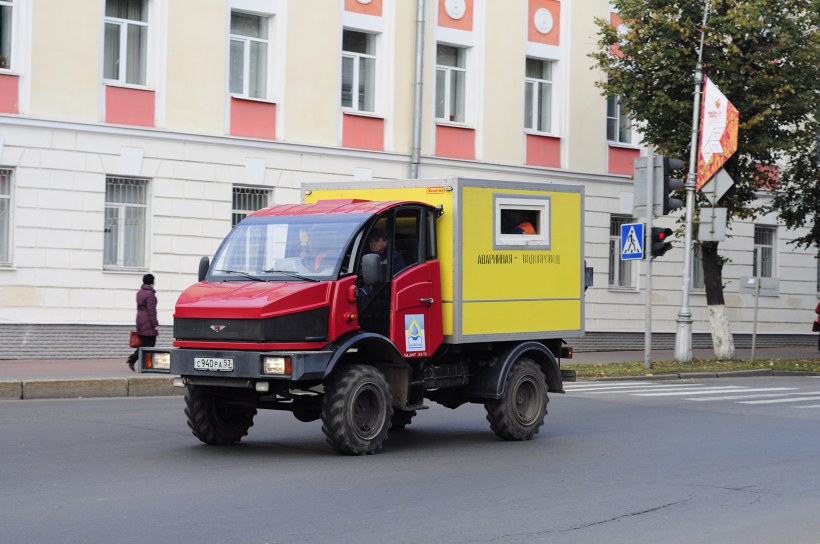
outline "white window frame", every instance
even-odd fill
[[[105,183],[105,199],[104,228],[107,228],[107,209],[117,209],[117,237],[116,244],[117,254],[114,262],[108,262],[110,256],[106,254],[106,239],[107,233],[104,232],[103,241],[103,268],[107,270],[142,270],[147,269],[147,258],[149,242],[149,234],[148,230],[149,216],[148,202],[150,201],[150,185],[148,179],[131,178],[119,176],[107,176]],[[142,251],[138,253],[139,263],[129,265],[125,264],[126,245],[128,244],[126,228],[124,224],[127,208],[142,209],[144,221],[142,227]],[[144,189],[144,203],[109,202],[107,197],[109,182],[127,182],[142,185]]]
[[[273,201],[273,190],[267,187],[263,187],[243,185],[233,185],[232,192],[232,227],[237,224],[249,214],[260,209],[270,206]],[[266,202],[262,207],[246,206],[237,206],[237,196],[242,193],[257,196],[266,196]],[[241,215],[242,217],[236,220]]]
[[[493,213],[494,249],[530,249],[551,250],[551,197],[528,196],[524,198],[512,195],[493,194]],[[504,225],[502,218],[502,211],[521,211],[531,214],[536,213],[538,218],[534,226],[536,234],[511,233],[501,232]]]
[[[379,84],[379,64],[378,60],[379,44],[379,34],[351,28],[343,28],[343,32],[342,43],[344,43],[344,33],[349,32],[354,32],[368,36],[368,40],[372,40],[372,48],[374,52],[372,54],[347,51],[342,46],[342,63],[341,72],[342,78],[344,81],[345,64],[343,59],[352,59],[353,63],[352,70],[352,79],[351,102],[351,106],[345,106],[343,102],[343,97],[340,95],[340,103],[343,111],[374,114],[378,109],[377,99],[378,95],[377,88]],[[373,76],[372,74],[373,86],[370,90],[372,94],[371,98],[372,108],[368,109],[359,106],[360,98],[360,79],[359,79],[361,64],[363,60],[372,60]]]
[[[0,267],[7,267],[12,265],[13,259],[13,222],[14,200],[14,170],[7,168],[0,168],[0,179],[5,176],[7,183],[8,193],[0,191],[0,204],[6,207],[7,212],[5,219],[0,214],[0,221],[4,220],[4,224],[0,224],[0,233],[4,233],[3,239],[0,239]],[[0,184],[1,190],[4,184]],[[5,252],[2,250],[5,244]]]
[[[607,98],[606,119],[606,138],[609,143],[631,146],[636,145],[636,128],[634,122],[625,115],[618,96]],[[624,123],[628,123],[627,127],[629,132],[628,138],[622,140],[621,133]],[[615,139],[610,138],[610,122],[613,121],[616,129]],[[614,115],[610,115],[610,102],[614,100]]]
[[[772,278],[776,277],[776,267],[777,261],[776,257],[777,251],[777,227],[769,225],[754,225],[754,233],[753,274],[754,277],[763,277]],[[769,270],[767,275],[763,275],[761,268],[766,264],[766,249],[770,250],[769,251],[770,262],[768,266]],[[771,235],[770,243],[761,240],[762,236]]]
[[[148,86],[151,54],[151,30],[150,26],[151,16],[151,0],[143,0],[143,8],[145,12],[147,21],[141,21],[112,17],[105,15],[103,29],[103,80],[107,83],[113,83],[118,85],[144,88]],[[146,34],[144,48],[145,64],[144,81],[135,83],[127,81],[128,61],[128,30],[129,26],[138,26],[146,28]],[[111,78],[105,77],[105,27],[110,24],[119,26],[119,46],[118,71],[117,78]],[[104,4],[104,11],[107,4],[107,0]]]
[[[435,94],[434,113],[436,121],[462,125],[467,123],[469,114],[468,101],[470,83],[469,72],[469,63],[470,47],[442,42],[437,42],[436,47],[435,81],[436,83]],[[464,88],[461,98],[462,119],[456,119],[454,114],[451,110],[451,103],[453,100],[452,78],[455,73],[463,73]],[[456,48],[463,55],[462,62],[463,66],[456,66],[442,65],[438,63],[438,48],[441,46]],[[443,114],[440,116],[437,110],[439,98],[438,79],[439,73],[444,73],[444,103]]]
[[[636,291],[638,274],[636,260],[627,260],[625,261],[621,259],[621,246],[620,227],[624,224],[634,223],[635,219],[629,216],[612,214],[610,218],[609,226],[610,230],[609,242],[608,277],[608,288],[611,290],[623,290]]]
[[[525,103],[525,129],[529,132],[545,134],[553,134],[555,122],[555,75],[557,62],[554,60],[538,58],[527,56],[525,62],[530,60],[539,62],[549,67],[549,79],[530,77],[525,75],[525,101],[527,94],[527,89],[532,87],[530,108],[531,110],[531,116],[527,119]],[[547,119],[547,127],[539,127],[542,110],[541,104],[542,94],[540,90],[543,83],[548,85],[549,93]]]
[[[699,242],[694,242],[692,247],[691,274],[690,284],[692,289],[696,291],[705,291],[705,278],[703,269],[702,246]]]
[[[228,51],[229,66],[228,73],[228,88],[231,95],[236,97],[260,100],[268,100],[271,95],[272,54],[271,41],[273,30],[273,14],[253,13],[239,9],[231,9],[229,13],[229,28]],[[250,91],[251,73],[251,43],[264,44],[265,48],[265,68],[266,72],[264,78],[265,88],[261,96],[252,96]],[[238,14],[266,19],[267,33],[267,38],[260,38],[233,33],[230,29],[231,25],[230,20],[235,13]],[[243,43],[243,83],[241,92],[230,91],[231,85],[231,44],[234,40]]]
[[[13,66],[13,58],[17,44],[15,43],[17,31],[16,17],[17,8],[16,8],[13,0],[0,0],[0,8],[4,7],[9,8],[10,12],[7,23],[9,32],[7,37],[8,43],[8,50],[4,53],[2,48],[2,44],[0,44],[0,56],[5,57],[5,63],[0,63],[0,71],[10,71]]]

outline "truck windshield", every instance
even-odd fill
[[[363,214],[322,215],[248,217],[234,228],[217,251],[208,274],[209,281],[317,281],[336,278],[341,274],[352,272],[355,265],[351,257],[360,241],[360,228],[370,215]]]

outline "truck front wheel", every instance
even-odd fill
[[[516,361],[507,376],[502,397],[485,403],[487,418],[494,433],[503,440],[529,440],[539,431],[547,411],[548,396],[545,375],[537,363],[530,358],[522,357]]]
[[[210,388],[188,384],[185,396],[186,407],[185,411],[188,421],[188,425],[196,437],[204,443],[214,445],[224,445],[238,442],[248,433],[248,429],[252,426],[254,417],[257,413],[256,409],[231,398],[222,395]]]
[[[344,368],[328,380],[321,406],[322,429],[331,447],[338,452],[351,455],[373,454],[380,450],[387,437],[392,415],[392,396],[389,386],[382,373],[373,366],[356,364]]]

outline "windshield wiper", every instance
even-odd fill
[[[267,273],[278,274],[282,274],[298,279],[305,281],[317,282],[321,281],[318,279],[302,275],[292,271],[281,270],[275,269],[268,269],[263,272]]]
[[[249,279],[260,282],[265,282],[269,280],[263,279],[246,272],[234,270],[229,270],[221,269],[219,270],[215,270],[215,272],[227,273],[232,274],[237,274]]]

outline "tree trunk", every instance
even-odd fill
[[[718,360],[735,358],[735,349],[729,321],[726,312],[723,294],[722,272],[723,260],[718,254],[718,242],[702,242],[701,251],[709,321],[715,356]]]

